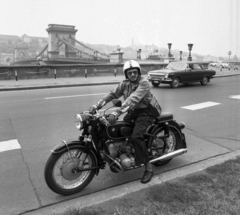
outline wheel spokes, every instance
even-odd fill
[[[59,158],[55,165],[53,169],[53,177],[55,181],[58,185],[59,186],[65,189],[72,189],[77,187],[83,183],[86,179],[90,173],[90,171],[85,171],[76,173],[72,171],[75,167],[79,167],[83,169],[88,168],[92,166],[92,162],[89,156],[85,154],[86,156],[84,156],[84,160],[81,161],[82,156],[84,153],[78,150],[69,150],[71,151],[65,153],[60,157]]]

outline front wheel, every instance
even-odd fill
[[[204,76],[201,82],[200,82],[202,86],[203,84],[203,86],[207,84],[209,79],[208,78],[207,76]]]
[[[160,82],[156,83],[152,81],[152,85],[155,87],[157,87],[161,84],[159,83]]]
[[[92,153],[87,154],[83,153],[83,147],[75,146],[68,149],[66,149],[62,152],[58,154],[51,154],[46,164],[44,174],[46,183],[51,190],[59,194],[64,195],[71,195],[79,192],[85,188],[89,184],[93,178],[96,170],[91,170],[83,171],[87,168],[96,167],[96,161]],[[74,171],[75,167],[84,169],[79,173]]]
[[[174,88],[178,88],[180,84],[180,82],[179,78],[175,77],[172,81],[171,83],[171,87]]]
[[[165,131],[163,127],[160,127],[152,134],[156,136],[157,137],[151,137],[151,139],[149,141],[149,149],[151,149],[150,153],[150,157],[153,159],[157,158],[165,154],[167,154],[181,148],[181,141],[179,133],[174,129],[171,127],[169,127],[169,137],[163,139],[157,138],[165,135]],[[154,162],[153,165],[157,166],[161,166],[166,164],[170,162],[172,159],[173,158],[165,160]]]

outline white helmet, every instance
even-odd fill
[[[126,79],[128,79],[126,72],[131,69],[138,69],[138,74],[141,75],[141,68],[138,62],[133,60],[130,60],[126,62],[125,63],[123,67],[123,72],[125,75]]]

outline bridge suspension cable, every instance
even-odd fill
[[[37,58],[41,56],[48,47],[48,43],[43,49],[35,58]]]
[[[58,51],[61,46],[62,46],[63,42],[61,40],[61,44],[60,42],[59,44],[55,50],[56,51]]]
[[[57,35],[56,36],[57,38],[65,44],[79,51],[79,52],[89,56],[95,58],[96,56],[83,51],[76,47],[71,44],[65,40],[61,38]]]
[[[20,52],[22,57],[26,59],[31,58],[32,58],[26,51],[22,51]]]
[[[88,49],[94,52],[96,52],[104,56],[109,57],[110,57],[110,56],[102,52],[100,52],[91,48],[87,46],[83,43],[80,42],[74,38],[70,36],[71,40],[72,39],[79,44]]]
[[[57,38],[65,44],[77,50],[81,53],[82,53],[91,57],[95,57],[95,56],[81,50],[69,43],[63,39],[61,38],[57,35],[56,36]]]

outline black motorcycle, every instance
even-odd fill
[[[105,110],[102,115],[98,110],[93,113],[87,111],[76,115],[75,123],[77,128],[82,131],[78,140],[68,141],[63,141],[52,149],[51,154],[46,164],[44,173],[46,182],[50,189],[55,192],[62,195],[69,195],[77,193],[84,189],[91,181],[95,175],[98,175],[100,169],[104,169],[108,163],[111,172],[118,173],[142,167],[135,165],[134,153],[134,149],[131,143],[131,135],[133,131],[134,123],[128,123],[123,121],[119,121],[114,125],[110,125],[108,121],[108,115]],[[172,113],[162,113],[160,117],[155,119],[152,125],[149,126],[144,136],[150,159],[150,163],[156,166],[160,166],[168,163],[173,158],[187,152],[187,148],[184,134],[181,130],[185,127],[184,123],[177,123],[173,118]],[[116,108],[121,106],[121,100],[114,99],[113,103]]]

